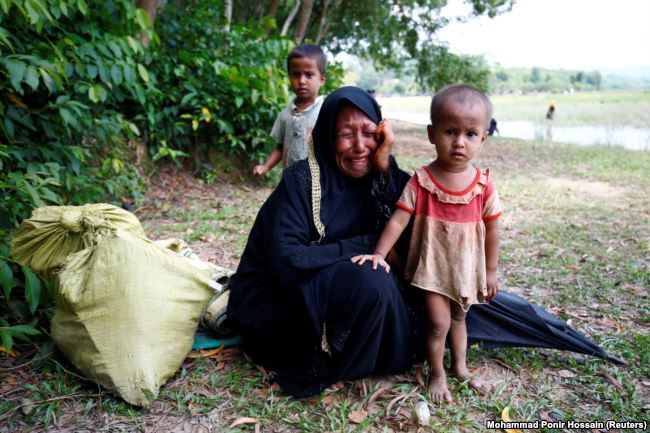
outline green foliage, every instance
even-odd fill
[[[79,204],[104,198],[107,194],[126,195],[137,184],[134,173],[127,170],[110,170],[101,162],[106,158],[116,159],[114,148],[124,141],[139,134],[138,128],[129,118],[128,107],[143,104],[149,86],[142,61],[145,50],[141,43],[131,35],[138,31],[150,32],[131,3],[117,0],[98,3],[90,9],[85,1],[40,0],[18,1],[5,0],[0,11],[0,78],[0,168],[0,206],[4,211],[0,217],[5,228],[16,225],[29,214],[32,208],[51,204]],[[123,167],[124,163],[116,163],[112,168]]]
[[[8,259],[9,249],[7,245],[0,245],[0,284],[4,301],[0,304],[0,345],[9,353],[15,344],[14,340],[29,341],[29,336],[39,335],[40,331],[36,328],[40,321],[38,315],[35,314],[39,306],[47,305],[52,300],[52,288],[50,284],[43,282],[29,267],[21,266]],[[11,323],[20,323],[15,326]]]
[[[124,162],[131,159],[126,142],[138,135],[137,108],[146,102],[146,94],[152,90],[144,63],[145,47],[133,35],[142,31],[156,41],[146,22],[130,1],[120,0],[96,2],[91,9],[84,0],[28,0],[24,1],[4,0],[0,5],[0,242],[8,241],[12,229],[30,215],[33,208],[48,205],[82,204],[105,199],[110,195],[116,198],[136,194],[142,187],[138,175]],[[52,299],[51,285],[40,279],[33,271],[10,260],[8,248],[5,243],[0,252],[0,284],[2,288],[0,307],[0,336],[5,350],[10,351],[14,345],[40,333],[37,329],[47,318]]]
[[[489,89],[489,80],[491,73],[481,56],[474,56],[456,55],[452,53],[445,47],[434,47],[430,56],[420,59],[418,63],[418,72],[419,82],[422,89],[429,89],[438,90],[447,85],[455,84],[470,83],[486,93]]]
[[[244,154],[252,156],[261,151],[267,152],[271,145],[269,132],[277,114],[288,101],[287,81],[284,69],[286,55],[293,45],[287,38],[265,36],[262,23],[233,26],[225,32],[217,2],[202,0],[183,7],[170,2],[156,22],[156,30],[161,42],[160,48],[152,53],[150,70],[158,90],[147,110],[147,128],[149,139],[157,157],[169,156],[173,159],[182,155],[178,151],[186,151],[196,143],[204,152],[212,146],[231,154]],[[175,149],[175,154],[167,149]]]

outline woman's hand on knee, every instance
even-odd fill
[[[390,265],[385,261],[384,257],[379,254],[367,254],[363,255],[359,255],[351,258],[352,262],[359,265],[363,265],[367,261],[372,262],[372,269],[376,270],[378,265],[384,268],[388,274],[390,271]]]

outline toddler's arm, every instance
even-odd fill
[[[281,146],[276,146],[264,164],[260,165],[256,165],[253,170],[253,175],[256,177],[261,177],[275,166],[279,162],[282,160],[282,150]]]
[[[490,301],[497,295],[499,288],[497,270],[498,266],[499,244],[499,235],[498,218],[490,221],[485,222],[486,232],[485,248],[486,254],[487,291],[488,295],[486,301]]]
[[[372,268],[377,270],[377,265],[383,267],[387,273],[390,271],[390,265],[384,260],[390,250],[397,241],[409,222],[411,214],[400,208],[396,208],[388,223],[384,229],[378,241],[374,254],[359,255],[352,258],[352,262],[361,265],[366,261],[372,261]]]

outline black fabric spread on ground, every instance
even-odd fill
[[[468,343],[490,348],[515,347],[536,347],[566,350],[591,355],[625,365],[624,360],[610,355],[593,341],[575,330],[566,323],[539,306],[531,303],[519,296],[505,292],[500,292],[490,304],[482,304],[473,306],[467,316],[466,320],[468,331]]]

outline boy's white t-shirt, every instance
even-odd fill
[[[307,158],[308,154],[307,144],[318,116],[324,97],[320,95],[311,106],[301,112],[297,112],[295,101],[280,112],[275,122],[270,134],[278,143],[282,145],[283,159],[283,166],[287,167],[300,160]]]

